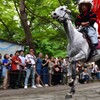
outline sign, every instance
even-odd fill
[[[18,50],[24,50],[24,46],[17,44],[5,41],[6,40],[0,40],[0,52],[2,55],[3,57],[6,53],[9,54],[16,54],[14,53]]]

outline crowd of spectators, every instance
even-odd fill
[[[79,82],[83,84],[84,83],[89,83],[90,80],[95,80],[100,79],[100,72],[98,67],[95,63],[95,62],[90,63],[86,64],[86,63],[83,64],[79,62],[77,64],[77,69],[76,67],[77,74],[79,77]]]
[[[16,50],[15,55],[11,54],[5,54],[3,58],[1,54],[0,55],[0,84],[1,88],[6,89],[10,88],[14,89],[18,88],[22,88],[26,89],[31,86],[33,88],[41,88],[45,86],[46,87],[48,86],[63,85],[67,84],[70,80],[71,76],[72,72],[71,74],[70,62],[68,57],[64,58],[58,57],[59,58],[49,57],[47,53],[44,57],[42,53],[39,53],[37,57],[35,56],[34,51],[33,49],[30,49],[28,54],[25,55],[23,50],[17,51]],[[84,64],[80,62],[77,62],[76,66],[77,78],[80,84],[81,83],[88,83],[90,79],[91,80],[96,79],[100,79],[100,74],[98,66],[94,63]]]

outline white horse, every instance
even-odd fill
[[[68,36],[69,43],[67,47],[68,55],[71,61],[71,63],[70,67],[72,67],[72,79],[74,80],[72,86],[71,85],[71,90],[66,96],[66,98],[72,97],[72,95],[75,91],[75,84],[74,84],[76,76],[76,61],[86,62],[89,56],[89,54],[91,50],[89,44],[88,44],[86,39],[84,38],[83,34],[78,31],[77,30],[72,23],[70,16],[71,11],[69,9],[68,10],[66,6],[61,6],[57,8],[56,7],[55,11],[52,12],[52,17],[56,19],[60,22],[63,23],[64,27],[64,28],[66,32],[67,38]],[[96,50],[98,51],[98,55],[96,55],[92,57],[91,58],[89,61],[90,62],[94,62],[100,60],[100,50]]]

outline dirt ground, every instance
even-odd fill
[[[70,89],[67,85],[60,85],[58,86],[46,87],[34,89],[33,88],[23,89],[19,89],[11,90],[13,89],[4,90],[0,90],[0,100],[66,100],[65,98],[66,92],[67,94]],[[72,96],[74,97],[68,100],[100,100],[100,82],[95,82],[97,83],[81,84],[77,84],[76,88],[77,90],[74,96]]]

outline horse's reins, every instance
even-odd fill
[[[67,13],[67,11],[65,11],[65,15],[64,13],[63,17],[60,18],[65,18],[65,16]],[[70,18],[66,18],[68,20],[72,20]]]

